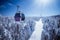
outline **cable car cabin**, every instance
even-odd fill
[[[25,15],[24,14],[19,12],[20,13],[16,13],[14,17],[15,21],[24,21],[25,19]]]

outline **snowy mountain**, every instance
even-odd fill
[[[19,22],[16,22],[13,17],[4,17],[4,16],[0,16],[0,40],[37,40],[38,39],[38,40],[55,40],[56,39],[58,40],[60,35],[60,15],[59,16],[57,15],[57,16],[42,17],[42,20],[40,20],[41,18],[40,17],[28,17],[25,19],[25,21],[19,21]],[[41,24],[41,23],[43,23]],[[34,37],[36,37],[34,38]],[[43,25],[42,24],[43,24]],[[43,30],[42,30],[43,29]]]
[[[34,30],[35,22],[33,20],[23,21],[16,22],[14,19],[7,17],[0,16],[0,40],[28,40]]]
[[[57,15],[55,16],[44,17],[43,20],[43,28],[44,30],[42,32],[41,40],[60,40],[60,15]]]

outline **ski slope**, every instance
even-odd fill
[[[43,28],[43,26],[42,19],[38,20],[40,21],[36,21],[35,30],[34,31],[29,39],[30,40],[41,40],[41,35]]]

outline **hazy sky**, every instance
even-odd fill
[[[60,15],[60,0],[0,0],[0,14],[6,16],[14,16],[15,12],[16,14],[17,7],[15,6],[19,5],[20,6],[19,10],[25,14],[25,16],[32,16],[30,17],[35,16],[47,16],[56,15]]]

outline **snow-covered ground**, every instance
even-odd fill
[[[38,17],[35,18],[35,17],[34,18],[33,17],[31,18],[29,17],[29,18],[26,18],[26,20],[25,21],[19,21],[19,22],[17,22],[14,20],[14,18],[10,18],[10,17],[3,17],[3,16],[0,16],[0,40],[53,40],[56,39],[56,36],[60,36],[60,16],[44,17],[44,18],[38,18]],[[36,18],[37,18],[37,19]],[[40,20],[39,20],[40,19]]]
[[[38,20],[40,21],[36,21],[35,30],[34,31],[29,39],[30,40],[41,40],[41,35],[43,28],[43,26],[42,19]]]

